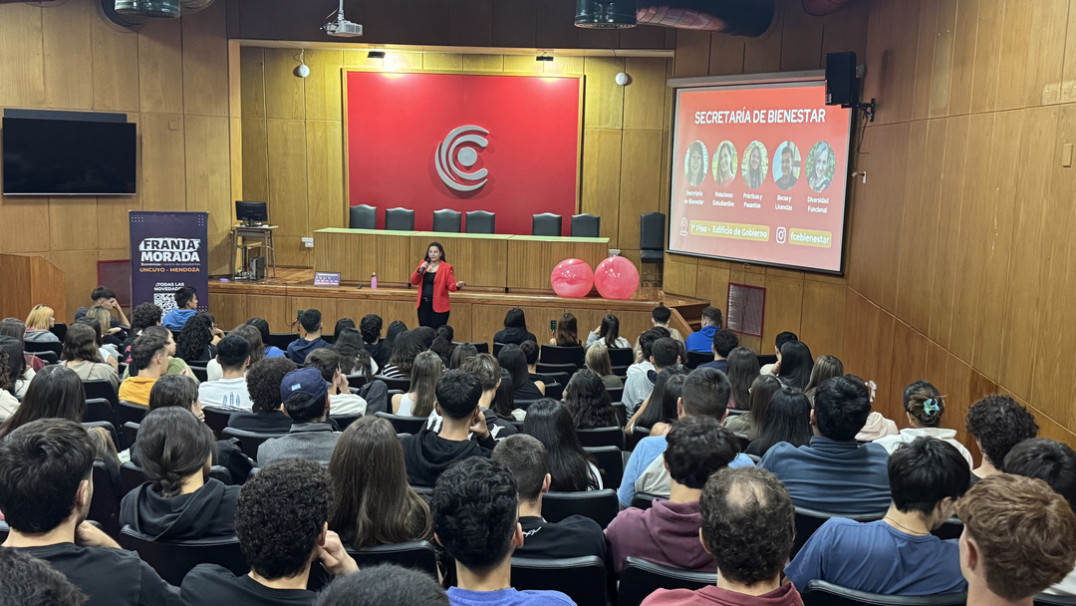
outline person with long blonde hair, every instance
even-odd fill
[[[43,343],[60,343],[58,337],[49,330],[55,325],[54,310],[50,307],[41,304],[35,305],[28,315],[25,322],[26,328],[24,339],[25,342]]]

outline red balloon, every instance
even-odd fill
[[[595,272],[594,277],[595,284],[599,293],[603,298],[612,299],[630,299],[638,289],[640,280],[638,271],[631,261],[621,256],[612,256],[602,261]]]
[[[553,290],[561,297],[572,298],[583,298],[589,293],[594,283],[594,273],[588,264],[582,260],[575,258],[569,258],[557,264],[552,273],[550,279]]]

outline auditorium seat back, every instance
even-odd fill
[[[428,417],[417,417],[396,415],[385,412],[376,412],[375,416],[388,420],[393,426],[395,431],[399,434],[415,434],[425,427]]]
[[[683,570],[654,563],[641,558],[628,556],[621,572],[618,592],[617,606],[638,606],[645,598],[658,589],[683,589],[696,590],[716,583],[716,573]]]
[[[625,435],[622,427],[616,426],[615,426],[588,429],[577,429],[576,432],[581,445],[585,447],[612,446],[623,449],[625,442]]]
[[[124,526],[119,535],[119,543],[125,548],[137,552],[140,558],[154,568],[162,579],[174,586],[179,586],[188,572],[196,566],[203,563],[216,564],[226,568],[236,575],[244,575],[250,570],[241,551],[237,537],[214,538],[169,542],[153,541],[151,537],[133,530],[130,526]]]
[[[616,489],[620,486],[624,471],[624,464],[623,451],[619,448],[615,446],[600,446],[598,447],[584,447],[585,451],[593,456],[601,473],[604,487]]]
[[[230,427],[227,427],[222,431],[223,439],[234,438],[239,440],[240,450],[253,460],[257,462],[257,453],[261,444],[270,439],[287,435],[286,433],[261,433],[242,430]]]
[[[807,590],[801,594],[805,606],[961,606],[966,604],[966,593],[945,594],[928,596],[895,596],[875,594],[841,587],[821,580],[813,580],[808,583]]]
[[[553,590],[565,593],[579,606],[605,606],[608,602],[608,577],[604,561],[600,557],[592,555],[573,558],[547,559],[516,557],[511,558],[511,581],[514,588],[521,590]]]
[[[558,522],[572,515],[581,515],[591,518],[604,528],[615,518],[620,509],[616,491],[611,488],[595,491],[567,492],[548,492],[543,496],[542,511],[542,516],[550,522]]]
[[[841,517],[863,522],[878,520],[884,518],[885,512],[880,512],[876,514],[866,514],[850,515],[822,512],[796,506],[795,511],[795,538],[792,552],[790,557],[794,557],[816,530],[831,517]]]

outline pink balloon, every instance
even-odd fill
[[[572,298],[583,298],[589,293],[594,283],[594,272],[587,263],[579,259],[569,258],[557,264],[552,273],[550,279],[553,290],[561,297]]]
[[[612,299],[630,299],[639,288],[639,275],[638,271],[632,262],[624,257],[612,256],[602,261],[595,272],[594,277],[595,284],[599,293],[603,298]]]

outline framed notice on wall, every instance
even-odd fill
[[[464,212],[478,210],[496,212],[496,233],[530,234],[532,214],[551,212],[564,216],[563,233],[569,233],[570,216],[576,212],[579,190],[580,132],[583,84],[582,77],[440,73],[388,73],[344,70],[348,204],[367,204],[378,207],[379,227],[383,226],[384,208],[404,207],[415,211],[415,230],[431,230],[433,211],[446,208]]]

